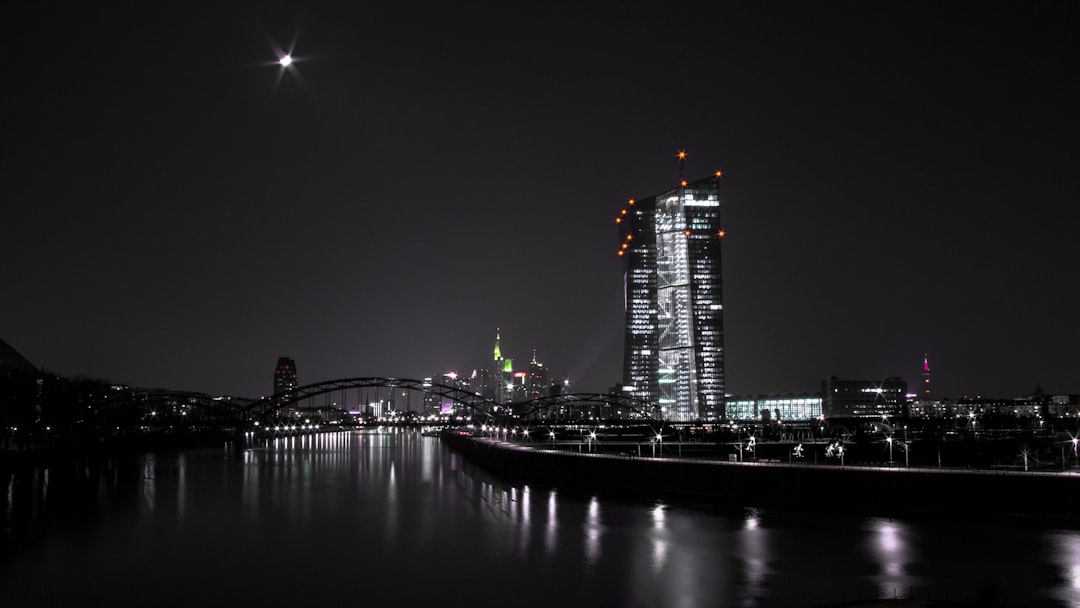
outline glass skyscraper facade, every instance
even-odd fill
[[[626,331],[624,351],[624,391],[657,407],[666,421],[715,421],[724,417],[724,370],[721,241],[724,235],[719,210],[719,171],[716,176],[690,183],[683,180],[678,188],[643,200],[630,200],[617,219],[622,240],[619,252],[624,261]]]

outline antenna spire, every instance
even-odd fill
[[[928,354],[924,352],[924,358],[922,375],[923,383],[923,392],[924,398],[929,399],[931,392],[931,372],[928,360]]]

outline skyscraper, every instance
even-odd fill
[[[536,350],[533,349],[532,360],[529,365],[528,380],[528,399],[535,400],[550,394],[550,389],[548,377],[548,370],[542,363],[537,360]]]
[[[273,390],[274,394],[291,393],[298,387],[297,372],[296,364],[291,358],[285,357],[280,357],[275,368],[274,377]]]
[[[624,261],[624,299],[626,315],[623,384],[629,395],[657,405],[664,419],[676,421],[718,420],[724,416],[724,369],[721,242],[724,235],[719,210],[719,183],[721,174],[718,170],[714,176],[690,183],[681,179],[679,187],[642,200],[631,199],[616,220],[622,240],[619,254]]]
[[[495,392],[496,403],[502,404],[511,398],[512,384],[513,364],[512,359],[503,357],[500,344],[501,338],[501,330],[497,327],[495,346],[493,352],[494,374],[494,378],[496,382],[496,394]]]

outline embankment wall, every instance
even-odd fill
[[[446,434],[443,441],[473,462],[495,475],[523,483],[604,493],[676,498],[736,505],[876,513],[884,515],[945,515],[977,518],[1041,520],[1080,527],[1080,475],[950,470],[906,470],[902,468],[874,468],[756,463],[748,464],[669,458],[660,459],[586,454],[529,448],[468,436]]]

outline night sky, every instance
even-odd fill
[[[500,326],[504,354],[523,366],[534,349],[554,374],[570,376],[579,391],[604,391],[621,379],[623,314],[616,217],[626,198],[653,195],[677,184],[676,151],[686,148],[688,179],[723,170],[724,272],[728,393],[815,391],[826,374],[860,380],[899,375],[914,385],[928,351],[938,396],[1029,394],[1038,383],[1049,393],[1080,392],[1080,2],[1072,2],[833,2],[489,3],[102,3],[19,2],[5,10],[0,228],[0,337],[41,367],[65,376],[86,375],[129,384],[258,397],[268,393],[278,356],[296,359],[301,383],[360,376],[420,377],[486,365]],[[290,48],[297,62],[283,73],[277,53]]]

